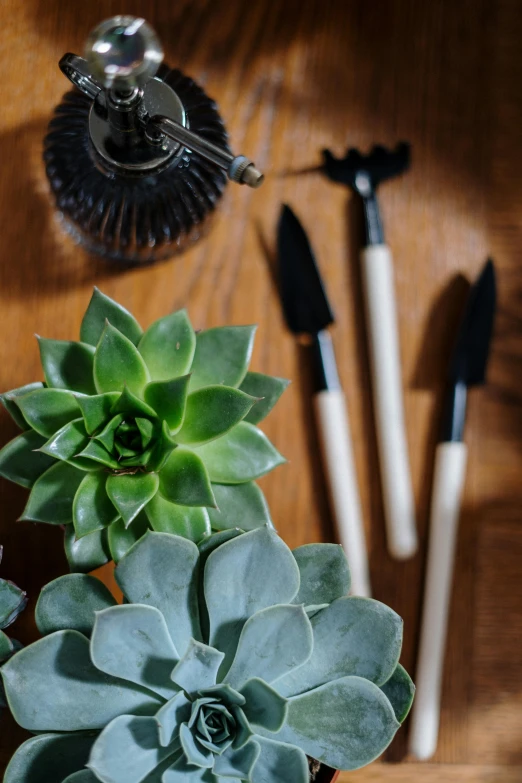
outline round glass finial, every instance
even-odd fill
[[[163,58],[163,50],[154,30],[144,19],[128,16],[116,16],[106,20],[93,29],[87,40],[85,54],[93,77],[108,88],[126,92],[141,87],[155,75]]]

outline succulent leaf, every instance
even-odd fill
[[[119,514],[107,494],[106,487],[108,474],[104,472],[89,473],[83,478],[74,497],[73,506],[73,520],[75,532],[78,539],[107,527],[118,518]]]
[[[131,548],[146,532],[149,528],[147,518],[145,514],[141,512],[127,528],[123,520],[119,518],[112,523],[108,529],[108,543],[112,559],[117,563],[124,557]]]
[[[415,691],[415,687],[410,677],[402,665],[398,664],[393,674],[387,682],[380,686],[382,690],[390,702],[394,710],[397,719],[399,723],[403,723],[409,712],[413,702]]]
[[[243,419],[254,403],[255,399],[235,388],[220,385],[206,387],[193,392],[187,397],[183,424],[176,436],[176,440],[181,444],[198,445],[211,441],[225,434]]]
[[[338,599],[311,618],[314,637],[313,653],[307,663],[278,682],[275,687],[282,695],[292,696],[345,676],[358,676],[380,685],[387,681],[396,668],[402,645],[402,620],[395,612],[381,603],[372,599],[351,596]]]
[[[64,538],[65,552],[72,573],[85,573],[94,570],[108,562],[111,559],[106,530],[96,531],[80,539],[76,539],[74,525],[68,525],[65,530]]]
[[[26,488],[31,488],[39,477],[54,463],[54,459],[38,451],[46,439],[33,430],[28,430],[7,443],[0,451],[0,475]]]
[[[158,490],[159,482],[158,474],[153,473],[138,473],[134,475],[119,474],[109,476],[106,483],[107,494],[122,518],[127,527],[154,496]]]
[[[243,712],[248,722],[255,728],[263,728],[271,732],[278,732],[284,724],[287,716],[288,706],[287,700],[281,696],[263,680],[258,678],[252,678],[245,683],[240,692],[245,697],[246,701]]]
[[[121,391],[126,387],[133,393],[139,396],[150,379],[147,368],[140,354],[132,342],[108,322],[100,338],[94,357],[94,380],[98,393]]]
[[[219,669],[224,657],[222,652],[201,642],[191,639],[185,653],[172,672],[171,678],[176,685],[188,693],[194,692],[215,685]]]
[[[107,320],[133,343],[137,345],[141,338],[143,331],[133,316],[122,306],[104,294],[95,287],[92,297],[82,322],[80,332],[81,341],[96,347],[104,330]]]
[[[161,495],[172,503],[189,506],[215,506],[215,500],[210,481],[204,462],[196,453],[186,448],[180,447],[174,450],[166,462],[160,473],[159,491]]]
[[[217,507],[208,509],[211,526],[215,529],[220,530],[235,528],[239,523],[244,531],[252,530],[267,525],[273,527],[267,502],[260,488],[254,482],[232,485],[211,484]]]
[[[29,739],[20,746],[12,758],[5,773],[4,783],[50,783],[50,781],[61,783],[69,780],[68,776],[83,768],[88,760],[95,736],[91,734],[81,734],[71,733],[57,734],[53,733],[36,736]],[[80,779],[77,783],[90,783]]]
[[[39,382],[33,382],[25,385],[19,388],[0,394],[0,402],[11,416],[17,425],[23,430],[27,430],[29,426],[22,414],[20,409],[16,403],[17,397],[25,395],[34,390],[43,388],[43,383]]]
[[[84,475],[80,470],[64,462],[58,462],[52,466],[36,480],[30,494],[25,508],[21,516],[22,521],[36,521],[59,525],[72,523],[73,517],[73,503],[74,497]]]
[[[92,662],[100,671],[143,687],[167,699],[171,698],[178,690],[170,678],[173,668],[179,659],[179,655],[171,639],[163,614],[155,607],[129,604],[115,606],[97,612],[91,640],[90,654]],[[148,663],[150,656],[156,661],[153,671]]]
[[[146,363],[152,379],[156,381],[166,381],[188,373],[193,361],[196,344],[196,337],[186,311],[183,309],[156,321],[145,331],[139,343],[138,348]]]
[[[116,605],[116,601],[106,586],[96,578],[88,575],[76,573],[60,577],[47,584],[41,591],[35,610],[35,618],[38,629],[43,636],[59,631],[70,629],[79,632],[89,637],[94,626],[95,613]]]
[[[182,654],[186,649],[191,638],[202,641],[199,617],[197,591],[197,580],[199,553],[195,544],[179,537],[164,533],[147,533],[128,553],[115,569],[115,577],[125,597],[131,602],[153,606],[162,612],[176,649]]]
[[[301,577],[301,584],[299,592],[294,600],[295,604],[303,604],[307,606],[315,606],[323,604],[329,604],[336,599],[348,595],[350,588],[350,573],[347,561],[341,546],[334,544],[307,544],[292,551],[298,565]]]
[[[287,721],[281,732],[273,738],[302,748],[306,754],[336,769],[351,770],[360,768],[377,758],[388,746],[399,726],[390,703],[379,688],[368,680],[358,677],[345,677],[322,686],[290,700]]]
[[[185,412],[185,406],[190,375],[183,376],[163,381],[154,381],[148,384],[145,389],[144,394],[145,401],[155,410],[160,419],[166,422],[171,432],[174,433],[178,431],[182,425]]]
[[[181,536],[197,543],[211,533],[209,514],[205,507],[192,507],[177,505],[165,500],[158,492],[145,508],[145,512],[152,528],[158,532],[170,533]]]
[[[299,572],[294,557],[288,558],[289,550],[273,530],[262,528],[237,537],[223,544],[212,552],[208,558],[205,568],[204,592],[210,620],[210,644],[225,653],[227,666],[231,664],[243,626],[249,618],[258,611],[273,605],[290,603],[299,589]],[[242,585],[241,592],[237,591],[237,583]],[[235,576],[234,580],[229,579],[232,572]]]
[[[89,460],[116,471],[120,469],[120,464],[107,450],[99,441],[92,439],[82,451],[77,456],[77,458]]]
[[[84,423],[83,418],[78,418],[66,424],[60,429],[40,447],[39,451],[55,459],[66,461],[73,459],[76,455],[84,449],[88,443],[89,439]]]
[[[305,754],[300,748],[272,740],[264,737],[256,736],[256,741],[260,748],[260,753],[251,774],[251,783],[290,783],[309,783],[310,777],[308,762]]]
[[[130,683],[104,674],[92,664],[89,653],[89,641],[77,631],[67,630],[54,633],[21,650],[2,667],[2,673],[12,713],[19,724],[30,731],[46,731],[51,724],[55,731],[82,731],[102,728],[119,715],[139,711],[143,714],[153,714],[162,703],[157,696]],[[27,701],[27,693],[31,694],[31,707]],[[61,698],[56,700],[56,694],[61,694]]]
[[[112,416],[121,413],[127,416],[138,417],[142,417],[156,419],[155,411],[145,402],[139,397],[131,391],[127,385],[125,385],[122,392],[118,397],[111,409]]]
[[[21,612],[25,607],[27,603],[27,598],[26,593],[13,583],[8,580],[0,579],[0,629],[4,629],[13,623]]]
[[[49,439],[64,425],[80,416],[80,410],[77,400],[74,395],[65,390],[42,388],[17,398],[17,402],[25,419],[34,431]]]
[[[252,353],[256,328],[255,326],[228,326],[214,328],[198,333],[196,339],[196,348],[191,370],[192,374],[189,390],[193,391],[206,386],[222,384],[235,387],[239,386],[246,374]]]
[[[265,434],[253,425],[246,422],[241,422],[222,437],[205,445],[197,447],[197,453],[203,459],[212,483],[229,484],[235,484],[252,481],[264,475],[286,461],[269,441]]]
[[[94,773],[87,769],[76,772],[64,779],[63,783],[99,783],[99,779],[94,775]]]
[[[231,747],[221,755],[216,756],[213,771],[219,777],[228,777],[245,779],[249,780],[253,768],[259,755],[260,751],[259,745],[253,740],[238,750],[235,750]]]
[[[155,718],[158,725],[160,743],[163,747],[167,747],[175,738],[181,724],[188,721],[191,715],[192,702],[183,691],[180,691],[171,699],[156,713]]]
[[[257,424],[267,416],[290,383],[288,380],[255,372],[248,371],[246,374],[239,388],[257,400],[250,411],[244,419],[253,424]]]
[[[258,611],[246,621],[240,636],[232,665],[223,680],[239,690],[249,678],[260,678],[269,684],[302,665],[310,658],[313,648],[313,634],[310,622],[302,606],[276,605]],[[273,656],[273,650],[278,650],[277,656]]]
[[[81,342],[54,340],[39,337],[38,339],[41,361],[47,386],[51,388],[64,389],[90,395],[96,393],[93,377],[93,368],[94,350],[93,346]]]
[[[14,650],[14,645],[12,641],[4,632],[0,630],[0,664],[9,658],[13,654]],[[0,689],[0,697],[2,697],[0,701],[0,707],[6,706],[3,699],[3,694]]]
[[[83,397],[77,397],[77,401],[80,407],[88,434],[92,435],[104,425],[111,414],[112,409],[115,403],[119,400],[120,396],[119,392],[111,392],[103,394]]]

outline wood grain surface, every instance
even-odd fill
[[[288,201],[307,225],[337,317],[333,334],[349,408],[368,539],[375,596],[389,604],[405,618],[404,665],[414,671],[424,568],[427,518],[441,390],[453,330],[466,292],[465,280],[474,278],[490,254],[498,267],[500,301],[488,386],[471,393],[467,433],[470,459],[459,538],[446,664],[439,750],[431,765],[411,764],[406,755],[407,724],[381,762],[339,780],[510,783],[522,779],[522,589],[522,147],[522,7],[519,0],[173,0],[126,1],[1,0],[0,73],[2,88],[0,119],[0,311],[2,316],[0,386],[3,391],[41,377],[34,332],[59,339],[74,339],[94,283],[132,310],[143,324],[186,304],[196,327],[257,322],[259,326],[252,368],[293,379],[292,385],[263,427],[290,461],[262,482],[278,529],[290,546],[333,537],[313,424],[307,356],[285,329],[272,274],[274,231],[281,202]],[[219,102],[235,150],[251,156],[268,176],[257,193],[231,185],[209,236],[180,257],[152,268],[125,271],[89,256],[63,234],[50,202],[41,158],[42,138],[53,108],[67,86],[56,65],[64,51],[81,52],[86,33],[98,20],[120,11],[147,16],[161,34],[169,61],[196,77]],[[382,187],[381,202],[388,240],[394,252],[408,436],[421,542],[420,554],[408,563],[393,562],[386,553],[357,256],[362,237],[360,209],[354,199],[313,170],[325,145],[340,153],[349,145],[393,144],[403,138],[413,143],[412,171]],[[15,580],[30,593],[30,608],[13,629],[24,643],[36,637],[31,614],[41,585],[66,570],[59,529],[16,522],[27,492],[0,480],[0,541],[6,550],[1,575]],[[0,771],[23,734],[4,713],[0,731]],[[1,443],[16,433],[4,411],[0,413]]]

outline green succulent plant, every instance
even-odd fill
[[[232,530],[212,535],[198,545],[172,534],[149,532],[119,561],[115,573],[126,600],[118,606],[109,591],[93,576],[69,573],[44,587],[36,607],[36,621],[43,638],[17,653],[1,669],[11,713],[21,726],[37,734],[18,749],[5,772],[4,783],[234,783],[309,783],[308,756],[337,769],[354,769],[369,763],[387,747],[412,704],[413,684],[398,662],[402,639],[402,621],[395,612],[375,600],[347,596],[350,581],[348,567],[341,547],[331,544],[303,546],[292,552],[271,528],[242,533]]]
[[[32,490],[21,519],[67,526],[64,541],[72,571],[90,571],[113,558],[116,562],[147,529],[178,534],[197,541],[216,529],[228,529],[238,518],[246,530],[271,522],[267,504],[255,481],[285,460],[256,425],[270,410],[288,383],[281,379],[247,371],[253,347],[255,326],[219,327],[195,334],[185,309],[155,321],[145,332],[128,311],[96,289],[81,324],[80,343],[38,338],[45,382],[31,384],[1,395],[2,402],[24,432],[0,450],[0,475]]]
[[[3,631],[13,623],[26,606],[27,602],[27,598],[26,593],[10,581],[0,578],[0,665],[10,658],[15,652],[21,648],[20,643],[10,637]],[[3,688],[0,682],[0,707],[5,707]],[[0,564],[1,564],[3,553],[3,547],[0,545]]]

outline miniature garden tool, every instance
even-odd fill
[[[283,205],[278,228],[278,247],[280,287],[285,318],[292,333],[308,335],[311,339],[315,362],[316,381],[315,406],[320,431],[325,467],[340,541],[344,548],[351,568],[353,594],[363,596],[370,596],[369,571],[362,516],[344,395],[340,385],[331,337],[327,329],[334,321],[310,244],[303,228],[290,208]]]
[[[495,274],[492,261],[488,261],[480,276],[470,292],[449,369],[440,442],[437,446],[431,512],[427,570],[416,684],[417,688],[410,738],[410,751],[419,759],[429,759],[436,750],[439,722],[443,664],[459,512],[465,477],[467,448],[463,440],[466,409],[467,387],[484,384],[494,318],[496,295]]]
[[[350,186],[362,199],[365,213],[366,243],[361,255],[367,313],[374,400],[389,551],[395,558],[404,559],[413,555],[417,547],[413,494],[409,467],[402,395],[400,359],[391,252],[385,242],[375,188],[384,180],[399,174],[409,166],[409,144],[401,143],[392,151],[376,145],[368,156],[350,148],[344,158],[336,159],[329,150],[324,150],[324,171],[331,180]]]

